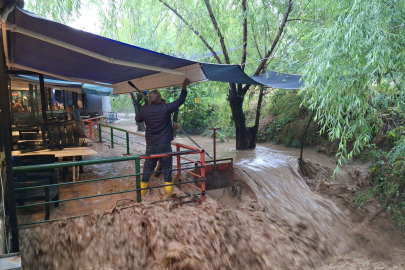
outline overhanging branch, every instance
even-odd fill
[[[225,45],[224,38],[220,30],[217,22],[215,17],[211,6],[209,0],[204,0],[213,25],[215,29],[219,39],[222,51],[224,55],[225,61],[226,64],[230,64],[230,61],[228,53]]]
[[[263,70],[266,65],[268,59],[272,54],[279,41],[282,34],[284,30],[286,24],[288,20],[288,18],[292,8],[292,1],[294,0],[289,0],[286,12],[285,13],[277,34],[270,48],[261,62],[253,75],[254,76],[256,76],[260,74]],[[245,85],[242,90],[240,94],[245,94],[250,87],[250,85]]]
[[[243,71],[245,69],[245,65],[247,54],[247,49],[246,51],[247,45],[247,15],[246,13],[247,9],[246,0],[242,0],[242,10],[244,19],[243,22],[243,37],[242,54],[241,63],[242,67],[241,67]]]
[[[222,64],[222,62],[219,57],[215,51],[208,43],[202,35],[187,21],[186,21],[184,17],[180,14],[173,8],[168,4],[162,0],[158,0],[175,14],[192,32],[200,39],[213,55],[219,64]]]

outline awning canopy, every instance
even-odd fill
[[[107,84],[111,85],[115,94],[127,93],[135,91],[126,83],[130,80],[141,90],[148,90],[181,85],[185,77],[194,82],[209,80],[236,83],[263,85],[286,89],[299,89],[302,84],[300,75],[283,74],[272,71],[262,75],[253,77],[248,77],[238,65],[220,65],[196,62],[167,55],[130,45],[79,30],[70,27],[44,18],[24,10],[15,7],[3,12],[2,17],[2,27],[3,33],[7,30],[7,35],[3,35],[7,64],[10,68],[34,71],[52,77],[64,80],[103,87]],[[85,88],[85,91],[98,91],[97,89]]]

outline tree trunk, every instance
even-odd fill
[[[137,111],[138,112],[140,112],[142,105],[141,107],[141,102],[143,98],[143,96],[139,93],[137,93],[136,103]],[[142,131],[142,132],[146,130],[145,123],[143,122],[139,123],[138,122],[138,127],[137,131]],[[147,101],[145,99],[145,105],[147,105]]]
[[[236,84],[230,83],[230,88],[228,96],[228,100],[232,111],[232,117],[234,121],[235,125],[236,133],[236,150],[244,150],[248,149],[247,139],[246,122],[245,115],[243,111],[243,107],[244,95],[239,95],[236,89]],[[238,88],[242,87],[242,85],[238,84]]]
[[[134,93],[131,93],[131,97],[135,112],[135,116],[140,112],[141,108],[142,95],[139,93],[136,94],[136,99]],[[144,122],[140,123],[137,123],[136,121],[137,127],[137,131],[145,131],[145,124]]]
[[[253,127],[247,128],[248,130],[248,134],[247,138],[248,138],[247,144],[249,149],[254,149],[256,146],[257,133],[258,133],[260,118],[261,114],[261,110],[262,102],[264,94],[264,86],[260,86],[260,91],[257,105],[256,114],[255,123]]]

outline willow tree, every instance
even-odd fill
[[[306,97],[306,101],[312,108],[317,110],[316,117],[328,134],[331,140],[340,140],[339,149],[340,161],[350,158],[361,150],[364,146],[368,145],[373,135],[379,128],[371,118],[376,113],[373,104],[373,98],[378,94],[372,85],[380,82],[383,78],[394,83],[400,94],[399,100],[405,96],[404,83],[405,66],[404,62],[405,50],[405,1],[377,0],[363,0],[361,1],[339,1],[338,7],[339,11],[329,23],[315,30],[314,39],[315,48],[309,56],[304,72],[305,78],[305,85],[302,90]],[[347,151],[349,142],[353,145],[351,150]]]
[[[244,71],[251,76],[261,74],[268,68],[271,61],[284,53],[291,44],[297,42],[304,31],[296,31],[301,27],[317,23],[313,20],[302,18],[309,14],[314,17],[315,6],[309,1],[271,1],[267,0],[255,1],[227,1],[159,0],[127,1],[123,0],[102,6],[101,12],[104,23],[103,34],[144,47],[177,55],[184,54],[189,58],[197,53],[201,55],[210,54],[209,58],[203,60],[220,64],[239,64]],[[260,115],[257,116],[253,127],[247,127],[243,106],[245,96],[252,85],[229,83],[228,98],[236,131],[236,149],[242,150],[255,147],[256,136]],[[261,88],[259,101],[264,94]],[[260,102],[256,111],[260,114]],[[290,71],[284,69],[280,71]]]
[[[34,11],[42,13],[45,9],[55,19],[53,7],[66,3],[70,7],[66,10],[61,10],[61,21],[67,20],[69,11],[79,12],[78,8],[82,2],[97,3],[103,28],[101,34],[105,36],[142,47],[179,56],[191,57],[196,54],[202,55],[211,54],[204,61],[222,64],[239,64],[248,75],[259,75],[268,69],[272,69],[287,72],[298,66],[297,61],[302,64],[298,58],[291,55],[291,48],[302,49],[302,55],[308,54],[306,49],[296,45],[302,42],[302,38],[315,26],[317,26],[320,14],[328,12],[318,6],[323,2],[308,0],[303,1],[295,0],[267,0],[251,1],[243,0],[237,1],[221,0],[217,1],[207,0],[200,1],[188,0],[141,0],[99,1],[95,0],[81,1],[77,0],[57,1],[47,0],[45,4],[34,3],[31,7]],[[255,147],[256,136],[260,115],[257,115],[254,127],[247,128],[243,105],[246,94],[253,86],[229,83],[228,92],[228,98],[236,131],[236,148],[241,150]],[[263,97],[263,87],[260,91],[260,96]]]
[[[359,153],[362,148],[370,143],[372,138],[383,125],[377,116],[376,105],[380,103],[381,99],[405,120],[405,90],[404,86],[405,62],[405,1],[375,0],[339,1],[339,16],[335,17],[333,21],[316,30],[314,37],[315,49],[310,56],[305,72],[305,85],[302,91],[305,95],[307,104],[317,110],[316,117],[328,134],[330,139],[339,141],[339,163]],[[372,215],[370,219],[374,218],[388,206],[396,203],[393,198],[404,195],[405,189],[405,130],[404,126],[399,126],[398,132],[390,131],[396,138],[396,144],[387,156],[379,154],[377,164],[382,164],[379,174],[383,173],[383,177],[378,179],[375,194],[385,201],[381,209]],[[384,82],[388,91],[380,92],[379,87]],[[403,199],[399,199],[400,208],[404,214]]]

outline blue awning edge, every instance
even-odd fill
[[[81,89],[81,93],[90,94],[101,96],[109,96],[113,93],[113,89],[111,85],[102,86],[98,86],[89,84],[84,84],[77,82],[68,81],[51,78],[44,78],[45,85],[53,88],[66,90],[70,91],[74,89]],[[16,81],[26,83],[39,84],[39,80],[38,76],[16,75],[12,77],[12,81]]]

